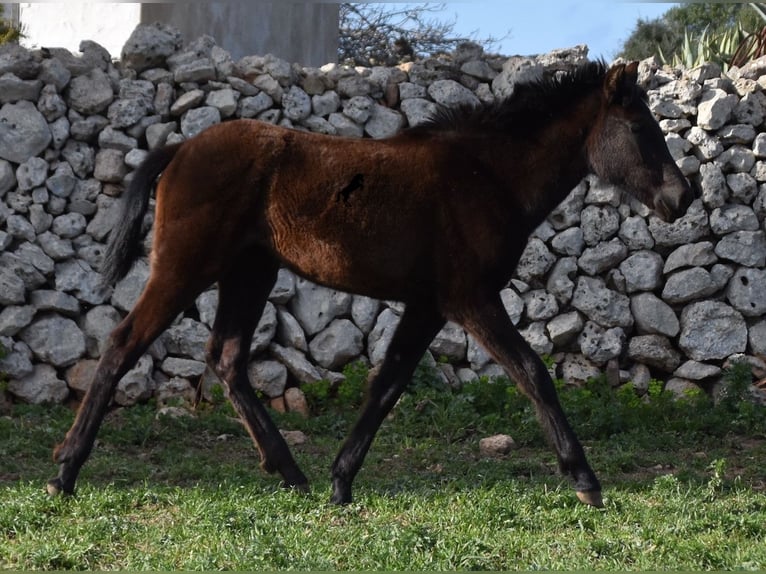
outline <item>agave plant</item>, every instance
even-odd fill
[[[739,23],[734,27],[716,31],[707,26],[700,34],[685,32],[682,46],[674,53],[667,55],[659,49],[659,56],[662,63],[673,66],[696,67],[707,62],[713,62],[718,64],[725,70],[732,66],[741,66],[748,61],[766,54],[766,3],[748,3],[765,24],[755,32],[749,32]]]

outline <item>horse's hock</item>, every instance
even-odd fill
[[[514,84],[585,60],[583,47],[535,58],[504,58],[480,54],[475,46],[447,56],[390,68],[299,67],[270,56],[252,56],[235,61],[206,37],[154,59],[151,34],[168,35],[168,30],[146,26],[121,63],[112,63],[98,44],[83,42],[81,57],[61,50],[28,51],[11,45],[0,50],[0,340],[6,352],[0,366],[10,379],[7,388],[17,401],[62,402],[85,392],[105,338],[135,302],[148,276],[145,260],[113,288],[103,288],[98,270],[116,214],[116,199],[148,150],[183,140],[216,123],[237,117],[255,118],[300,129],[354,137],[386,137],[425,118],[438,107],[485,102],[511,94]],[[637,203],[622,204],[623,193],[590,177],[577,186],[530,240],[513,281],[501,293],[507,311],[536,351],[555,358],[557,374],[573,384],[608,371],[614,383],[632,384],[643,393],[651,377],[666,381],[668,390],[714,389],[728,360],[746,358],[759,379],[766,376],[766,233],[766,94],[766,59],[726,73],[711,65],[688,71],[660,69],[650,61],[641,64],[641,77],[677,165],[699,186],[701,197],[678,222],[666,225]],[[360,359],[374,366],[379,364],[402,311],[401,305],[337,292],[313,285],[282,269],[255,335],[249,372],[254,385],[283,409],[285,389],[321,379],[339,381],[344,364]],[[169,329],[119,385],[115,400],[124,406],[156,396],[159,403],[193,397],[195,384],[207,392],[215,377],[205,370],[204,349],[217,303],[217,291],[209,290]],[[433,342],[426,358],[449,384],[502,373],[473,339],[449,323]]]

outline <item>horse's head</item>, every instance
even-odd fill
[[[657,213],[665,221],[672,221],[683,214],[695,196],[691,187],[672,159],[661,130],[646,103],[644,91],[636,85],[638,63],[618,64],[607,71],[601,93],[601,109],[588,137],[587,148],[589,163],[595,174],[607,181],[623,188]]]

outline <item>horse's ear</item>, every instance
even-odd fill
[[[633,61],[629,64],[619,64],[614,66],[608,70],[604,82],[604,95],[608,104],[619,102],[624,106],[630,105],[634,94],[638,75],[638,62]]]

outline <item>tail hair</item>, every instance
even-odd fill
[[[112,231],[100,271],[106,285],[112,285],[127,275],[136,259],[142,255],[142,244],[141,240],[144,217],[148,209],[151,192],[156,179],[172,160],[182,144],[176,144],[152,151],[135,172],[132,180],[122,199],[121,214],[116,226]]]

